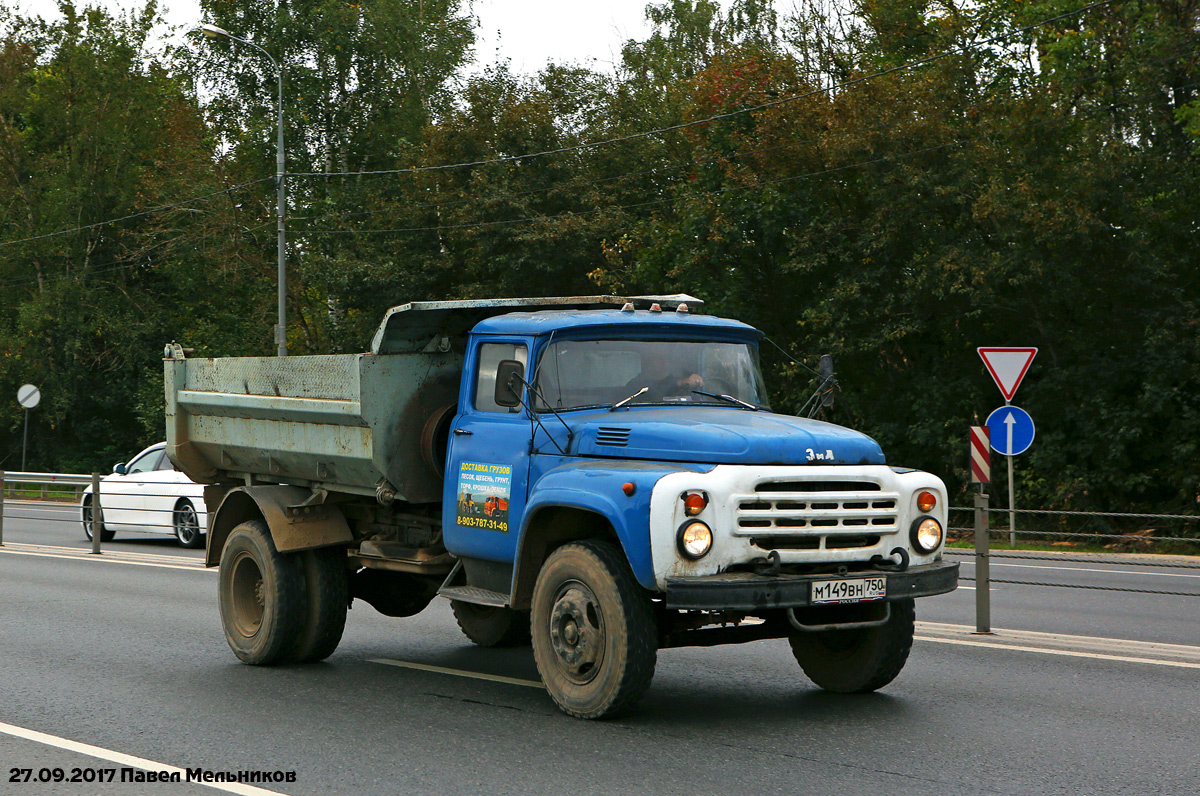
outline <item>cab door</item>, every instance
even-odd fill
[[[507,563],[515,561],[516,542],[526,504],[531,438],[531,421],[524,404],[513,407],[500,405],[495,399],[497,373],[502,362],[515,360],[528,367],[528,345],[523,341],[502,339],[478,344],[466,369],[470,376],[463,388],[462,409],[455,421],[450,438],[443,498],[443,535],[447,549],[456,555]]]

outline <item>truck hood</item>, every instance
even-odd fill
[[[864,434],[829,423],[773,413],[711,406],[691,407],[641,407],[564,416],[574,431],[574,450],[581,456],[707,463],[774,464],[884,464],[885,459],[879,444]]]

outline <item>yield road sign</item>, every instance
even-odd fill
[[[1007,405],[994,410],[987,418],[986,423],[990,433],[991,447],[1002,455],[1013,456],[1023,453],[1030,447],[1035,435],[1035,426],[1029,414],[1018,407]]]
[[[1038,351],[1036,347],[979,347],[977,350],[989,372],[1002,393],[1006,401],[1011,401]]]

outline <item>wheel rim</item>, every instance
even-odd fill
[[[89,540],[91,539],[92,533],[92,509],[90,503],[82,508],[82,517],[85,534]]]
[[[243,552],[234,561],[230,583],[230,593],[234,627],[242,635],[248,638],[253,636],[261,626],[265,610],[265,594],[262,573],[256,561],[250,554]]]
[[[175,528],[177,537],[183,544],[189,544],[195,541],[199,533],[198,518],[194,509],[191,505],[185,505],[176,511],[176,526]]]
[[[587,585],[575,579],[560,585],[549,615],[550,633],[550,645],[559,666],[569,680],[578,685],[585,685],[595,679],[602,667],[606,644],[606,635],[603,614],[598,600]]]

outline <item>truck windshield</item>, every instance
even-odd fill
[[[629,397],[643,388],[648,389],[626,404],[702,404],[730,406],[730,402],[712,396],[727,395],[757,407],[766,408],[766,397],[755,347],[745,343],[665,341],[608,339],[580,341],[556,341],[547,348],[539,362],[535,382],[539,395],[534,408],[559,410],[612,405]],[[713,395],[697,394],[697,390]]]

